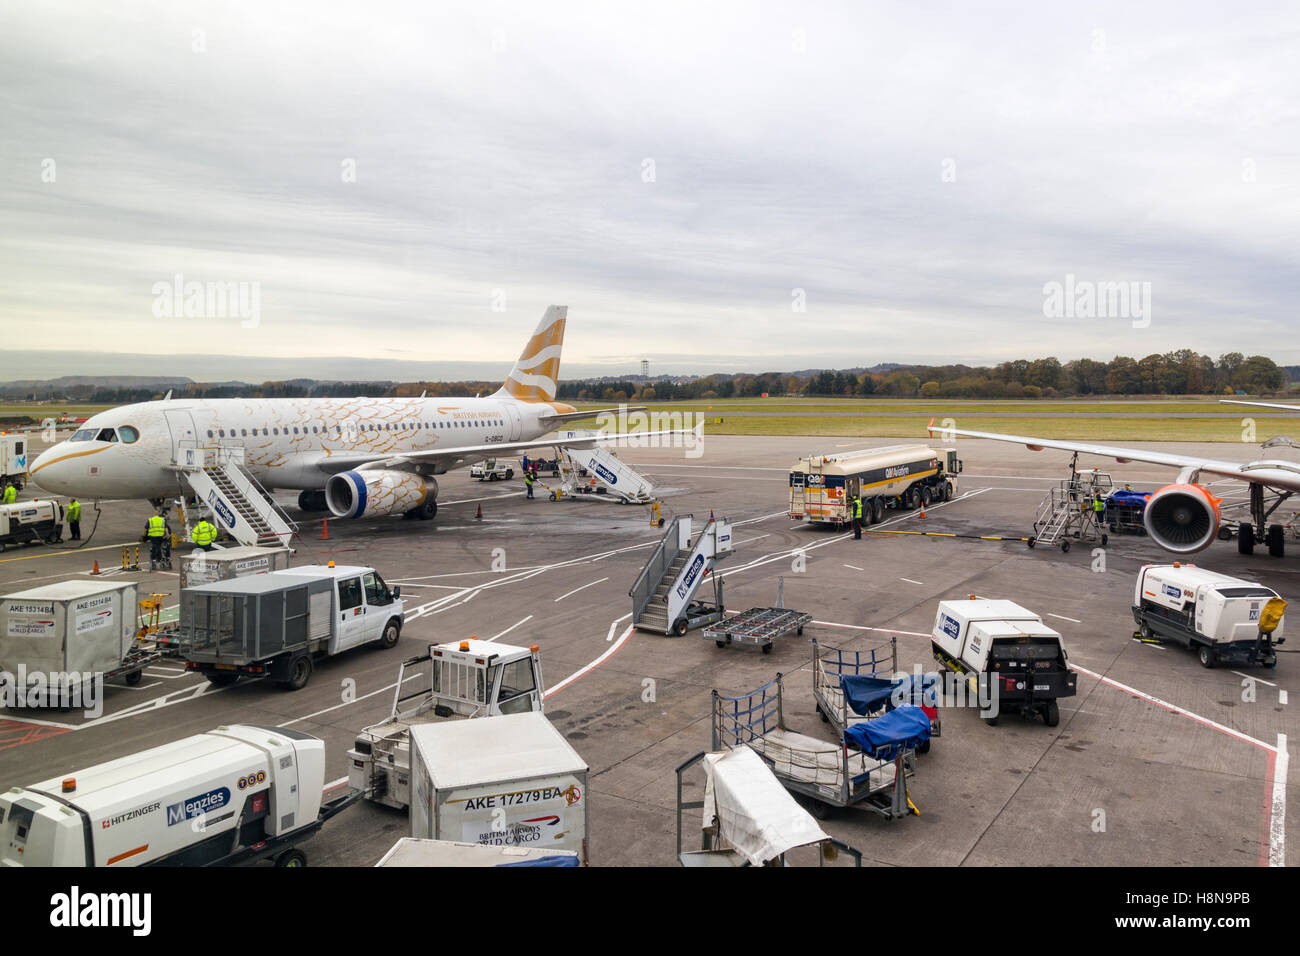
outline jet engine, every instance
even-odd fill
[[[1216,538],[1220,523],[1220,499],[1216,498],[1205,488],[1197,484],[1169,484],[1153,494],[1146,504],[1143,520],[1148,533],[1155,542],[1168,551],[1185,554],[1202,551]]]
[[[342,518],[376,517],[409,512],[428,506],[430,512],[434,511],[438,489],[436,480],[412,472],[387,470],[359,471],[352,470],[331,476],[326,483],[325,494],[326,504],[333,515]]]

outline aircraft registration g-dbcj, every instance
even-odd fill
[[[93,416],[67,440],[46,450],[33,464],[30,478],[46,491],[88,499],[131,498],[159,501],[185,492],[177,464],[187,448],[242,447],[245,468],[267,489],[300,489],[299,504],[305,510],[328,510],[338,517],[368,517],[404,513],[428,519],[437,514],[438,474],[487,458],[560,444],[541,437],[565,422],[601,415],[601,410],[582,412],[554,400],[568,307],[550,306],[501,388],[485,398],[439,398],[167,399],[119,407]],[[564,439],[566,447],[588,447],[628,437],[618,434]],[[676,431],[639,433],[637,437],[683,433]]]

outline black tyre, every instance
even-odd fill
[[[1026,543],[1028,548],[1033,549],[1036,544],[1036,538],[1032,536],[1028,538]]]
[[[766,644],[762,645],[762,653],[767,654],[771,653],[773,646],[770,642]]]
[[[1283,557],[1285,548],[1284,539],[1284,529],[1282,525],[1278,524],[1273,524],[1268,527],[1266,537],[1268,552],[1271,557]]]
[[[431,520],[436,516],[438,508],[436,499],[428,499],[415,510],[416,517],[421,520]]]
[[[390,649],[396,645],[400,638],[400,623],[395,619],[391,619],[385,626],[381,637],[378,642],[379,646],[384,649]]]
[[[686,634],[688,629],[687,619],[683,618],[679,618],[674,624],[673,629],[673,633],[678,636],[682,636]]]
[[[1056,700],[1050,700],[1047,704],[1044,713],[1044,720],[1047,727],[1056,727],[1059,723],[1060,717],[1059,706]]]
[[[921,492],[921,499],[923,506],[928,507],[934,502],[934,495],[930,486],[925,486]]]
[[[954,490],[951,481],[945,481],[942,486],[942,495],[944,502],[952,500],[953,490]]]
[[[925,754],[929,752],[931,747],[931,740],[927,740],[917,746],[916,751],[919,754]]]
[[[1208,669],[1213,669],[1216,665],[1217,661],[1215,652],[1213,648],[1205,644],[1201,644],[1198,648],[1198,658],[1202,666]]]
[[[921,506],[921,494],[920,489],[913,487],[908,494],[908,507],[915,510]]]
[[[725,648],[727,643],[725,640],[719,640],[715,642],[718,648]]]
[[[275,860],[275,867],[285,867],[300,868],[307,866],[307,856],[303,851],[296,849],[291,849],[278,856]]]
[[[207,680],[213,685],[218,687],[231,685],[237,682],[239,678],[239,674],[226,671],[207,671],[204,675]]]
[[[831,805],[818,800],[813,799],[808,801],[809,805],[808,808],[810,813],[818,820],[826,820],[831,816],[835,808]]]
[[[1068,553],[1070,549],[1070,542],[1067,540],[1063,540],[1061,543],[1061,549],[1063,553]]]
[[[1240,554],[1247,555],[1253,554],[1255,541],[1254,536],[1254,529],[1252,524],[1248,522],[1241,522],[1238,526],[1238,549]]]
[[[505,476],[505,479],[508,480],[514,479],[513,478],[514,473],[512,469],[508,469]]]
[[[286,689],[296,691],[305,687],[311,678],[314,668],[311,656],[303,653],[290,663],[290,678],[283,684]]]
[[[1108,535],[1104,533],[1101,536],[1100,542],[1104,547],[1108,542]]]
[[[129,686],[136,686],[141,683],[143,674],[142,670],[138,670],[127,673],[125,676],[125,683]]]
[[[871,503],[873,523],[880,523],[884,518],[885,510],[885,504],[884,499],[878,496],[873,498]]]

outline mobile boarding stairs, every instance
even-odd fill
[[[652,483],[611,452],[599,447],[570,448],[561,442],[556,444],[561,454],[557,464],[561,480],[558,487],[550,490],[550,500],[560,500],[572,497],[576,499],[612,502],[620,504],[649,504],[654,500]],[[568,430],[562,433],[563,438],[584,438],[597,434],[592,432]]]
[[[172,467],[211,513],[213,521],[242,544],[252,546],[274,544],[288,545],[292,536],[298,533],[298,526],[280,507],[246,468],[243,448],[220,445],[201,446],[182,443],[176,448],[176,458]],[[186,536],[190,536],[191,514],[185,510]]]
[[[629,592],[632,602],[632,619],[636,629],[665,634],[684,635],[688,629],[720,621],[724,612],[721,581],[714,572],[717,562],[733,554],[732,526],[729,519],[709,517],[692,542],[693,515],[684,515],[674,518]],[[713,578],[714,601],[696,601],[695,596],[707,577]]]

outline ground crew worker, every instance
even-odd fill
[[[526,497],[531,500],[534,496],[533,493],[534,477],[532,471],[525,471],[524,477],[526,488]]]
[[[167,523],[161,512],[149,517],[146,523],[144,537],[150,546],[150,554],[151,570],[155,570],[158,564],[163,562],[163,546],[170,533]]]
[[[199,521],[195,526],[192,533],[192,540],[198,549],[206,552],[213,549],[213,543],[218,536],[218,529],[205,519]]]
[[[1100,493],[1094,496],[1093,505],[1093,511],[1095,520],[1099,529],[1103,528],[1103,515],[1105,507],[1105,499]]]
[[[7,482],[3,493],[2,504],[11,504],[17,501],[17,491],[12,482]]]
[[[70,501],[66,511],[66,515],[69,526],[71,540],[80,540],[80,526],[82,507],[79,501],[74,496]]]
[[[861,532],[863,512],[863,503],[860,495],[855,495],[852,504],[852,523],[855,539],[861,539]]]

